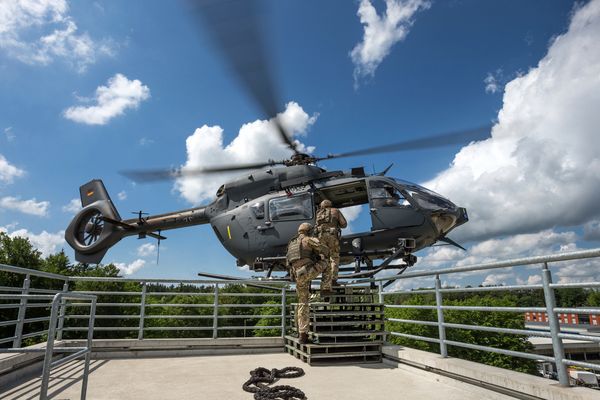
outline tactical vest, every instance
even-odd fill
[[[304,235],[295,235],[290,241],[288,245],[286,257],[289,264],[290,264],[301,259],[308,259],[312,258],[312,251],[301,244],[304,237]]]
[[[331,225],[333,222],[331,208],[322,208],[324,209],[319,209],[317,213],[316,222],[318,226],[325,225]]]

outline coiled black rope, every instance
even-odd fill
[[[287,385],[267,386],[282,378],[296,378],[304,375],[304,369],[297,367],[288,367],[281,369],[273,369],[269,370],[263,367],[259,367],[249,372],[251,376],[242,386],[243,390],[247,392],[254,393],[254,400],[307,400],[306,395],[300,389]]]

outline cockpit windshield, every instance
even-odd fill
[[[398,179],[393,180],[403,187],[406,191],[417,203],[422,208],[431,210],[446,209],[455,209],[457,206],[447,199],[435,192],[419,185],[406,181]]]
[[[372,180],[369,184],[369,194],[373,207],[408,207],[410,204],[399,190],[390,183],[383,181]]]

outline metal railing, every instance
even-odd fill
[[[45,334],[48,336],[45,347],[20,347],[0,348],[0,353],[44,353],[43,367],[40,394],[40,400],[47,400],[50,378],[50,371],[54,368],[76,359],[84,356],[84,368],[82,378],[81,400],[85,400],[86,396],[91,352],[92,348],[94,320],[96,304],[96,296],[76,293],[66,293],[61,292],[54,295],[32,294],[0,294],[0,300],[19,300],[19,316],[15,324],[17,331],[14,338],[8,338],[15,343],[21,343],[23,338],[31,338]],[[55,347],[56,333],[58,328],[59,314],[59,308],[63,309],[69,300],[90,301],[86,304],[89,308],[86,345],[82,347]],[[36,322],[49,321],[47,332],[38,332],[28,335],[22,335],[23,324],[27,321],[24,316],[28,301],[49,301],[50,317],[30,318],[28,322]],[[71,353],[71,354],[53,362],[54,353]]]
[[[453,346],[540,361],[555,363],[560,386],[569,386],[568,366],[600,370],[600,364],[572,360],[565,358],[563,339],[572,339],[600,343],[600,336],[574,334],[562,332],[557,313],[600,314],[600,308],[557,307],[555,293],[556,289],[569,288],[600,288],[600,282],[553,283],[549,263],[569,261],[600,257],[600,249],[595,249],[542,256],[530,257],[498,262],[409,273],[392,277],[358,280],[355,284],[368,283],[375,283],[379,285],[380,302],[384,302],[386,296],[398,295],[435,294],[435,305],[385,304],[386,309],[398,308],[436,310],[437,321],[428,321],[392,318],[386,318],[386,321],[438,327],[438,338],[393,331],[387,332],[393,336],[439,344],[441,357],[448,357],[448,346]],[[484,271],[501,268],[509,268],[536,264],[541,264],[541,284],[522,285],[442,288],[440,276],[470,272]],[[445,333],[448,328],[454,329],[473,330],[506,334],[552,338],[553,356],[548,356],[492,347],[484,345],[448,340]],[[525,313],[530,312],[547,312],[549,331],[461,324],[445,322],[445,313],[449,310],[468,311]],[[539,290],[543,290],[545,307],[508,307],[458,306],[444,305],[443,294],[466,293],[476,293],[492,291]],[[424,277],[434,277],[433,289],[383,291],[383,281],[415,279]]]
[[[226,335],[230,337],[246,337],[248,332],[266,331],[269,336],[274,336],[270,330],[279,332],[277,336],[284,337],[290,316],[287,311],[288,303],[295,294],[286,282],[254,279],[236,281],[206,280],[144,279],[110,277],[82,277],[57,275],[29,269],[4,265],[0,265],[0,271],[24,276],[22,287],[0,286],[0,292],[10,292],[25,295],[33,293],[72,293],[98,296],[99,300],[97,304],[98,312],[94,319],[102,322],[95,325],[94,330],[108,338],[123,337],[143,339],[154,334],[160,334],[162,338],[189,337],[211,337],[215,339]],[[50,318],[24,318],[26,310],[32,308],[49,307],[49,303],[31,302],[23,299],[17,304],[0,304],[0,309],[18,309],[18,316],[14,319],[0,322],[0,328],[14,326],[14,335],[0,338],[0,345],[12,341],[14,347],[19,347],[24,339],[38,338],[47,333],[47,329],[30,333],[25,327],[34,322],[46,321]],[[87,319],[90,315],[82,309],[84,303],[66,303],[62,301],[59,308],[58,323],[56,331],[58,341],[67,336],[87,331],[87,327],[77,324],[78,320]],[[55,287],[62,286],[62,290],[38,289],[32,287],[31,281],[33,276],[41,278],[55,280]],[[257,289],[253,291],[237,291],[231,286],[242,285]],[[258,302],[240,302],[242,298],[262,299]],[[86,284],[94,286],[89,290],[78,290],[78,287]],[[257,310],[269,310],[269,314],[252,312]],[[174,285],[187,285],[184,292]],[[258,324],[261,319],[272,324]],[[111,284],[116,284],[118,289],[110,288]],[[126,312],[117,313],[113,310],[119,309]],[[108,288],[99,287],[105,283]],[[130,284],[127,288],[121,287]]]
[[[434,305],[386,304],[386,310],[401,308],[435,310],[437,321],[428,321],[394,318],[387,318],[388,323],[418,324],[437,328],[437,338],[389,330],[388,335],[439,344],[441,356],[448,357],[448,347],[463,348],[555,363],[560,385],[569,386],[568,365],[600,370],[599,364],[566,359],[563,339],[575,339],[600,343],[600,336],[571,334],[561,331],[557,313],[585,313],[600,314],[600,308],[576,308],[556,307],[555,290],[565,288],[600,288],[600,282],[564,283],[553,283],[549,266],[553,263],[600,257],[600,249],[596,249],[451,268],[428,270],[408,273],[398,276],[373,279],[358,279],[347,284],[354,285],[379,284],[379,299],[382,303],[392,295],[435,294]],[[231,282],[212,280],[147,279],[104,277],[69,277],[21,268],[0,265],[0,271],[16,274],[23,277],[22,285],[18,287],[0,286],[0,291],[24,295],[35,294],[71,293],[96,296],[100,299],[112,298],[96,303],[99,310],[93,331],[107,338],[125,337],[142,340],[160,334],[162,338],[187,337],[221,338],[224,334],[246,336],[246,331],[274,330],[284,337],[291,313],[287,312],[291,297],[295,295],[284,282],[264,280],[242,280]],[[481,287],[442,287],[440,276],[484,271],[541,264],[541,284]],[[475,343],[468,343],[447,339],[447,329],[470,330],[530,337],[534,336],[550,338],[553,345],[552,356],[529,353]],[[546,312],[549,320],[549,331],[463,324],[447,322],[447,311],[471,311],[511,313]],[[454,305],[444,304],[444,297],[458,293],[479,293],[517,290],[543,290],[545,305],[533,307],[495,307]],[[14,333],[0,338],[0,344],[11,342],[20,345],[24,339],[38,339],[45,331],[32,331],[26,327],[44,322],[43,317],[25,319],[25,309],[47,307],[48,303],[29,301],[24,298],[18,303],[0,304],[0,309],[11,308],[17,311],[15,318],[0,322],[0,329],[14,326]],[[89,329],[79,325],[75,322],[90,317],[83,309],[84,303],[61,302],[58,307],[57,340]],[[391,280],[406,280],[433,277],[433,289],[384,291],[383,282]],[[30,283],[33,276],[56,281],[54,286],[61,289],[37,289]],[[243,285],[257,290],[233,290],[230,285]],[[276,322],[259,325],[259,319]],[[86,283],[94,286],[88,290],[81,289]],[[245,298],[250,300],[261,299],[257,302],[240,302]],[[121,313],[109,312],[120,306]],[[111,321],[121,326],[106,326]],[[256,314],[248,313],[256,309],[261,310]]]

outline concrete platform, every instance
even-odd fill
[[[317,367],[307,365],[285,353],[269,354],[202,356],[167,358],[96,359],[92,360],[87,399],[119,400],[140,399],[151,400],[180,399],[253,399],[253,394],[242,391],[241,386],[249,377],[249,371],[258,367],[275,368],[294,366],[303,368],[307,375],[294,379],[281,379],[278,384],[291,385],[303,390],[309,399],[377,400],[382,399],[419,399],[467,400],[492,399],[505,400],[509,397],[475,386],[408,366],[382,363],[361,365]],[[52,373],[50,392],[53,399],[80,399],[82,362],[74,361],[63,366]],[[33,378],[9,388],[0,388],[0,399],[37,399],[39,395],[39,378]]]

